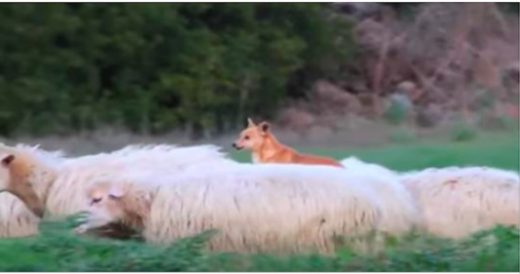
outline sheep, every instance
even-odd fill
[[[362,161],[355,157],[349,157],[339,161],[348,171],[375,175],[373,176],[378,176],[381,178],[386,178],[399,179],[399,175],[398,173],[383,166],[377,164],[369,163]]]
[[[508,171],[487,167],[457,167],[431,168],[420,171],[410,171],[401,173],[395,172],[382,166],[363,162],[354,157],[350,157],[340,162],[349,170],[364,173],[368,173],[384,178],[397,178],[412,195],[420,212],[421,223],[420,230],[441,237],[457,239],[468,236],[475,232],[487,229],[497,225],[514,225],[519,226],[520,180],[517,172]]]
[[[422,171],[405,173],[401,175],[401,180],[415,198],[422,213],[423,223],[423,229],[429,233],[437,236],[456,239],[462,238],[478,231],[488,229],[498,225],[513,225],[519,228],[520,216],[520,182],[518,173],[486,167],[449,167],[451,168],[427,169]]]
[[[188,147],[178,147],[165,145],[157,146],[129,146],[118,151],[74,158],[66,158],[61,153],[48,152],[35,147],[20,145],[13,147],[0,145],[0,191],[6,191],[16,195],[37,217],[43,217],[44,208],[51,218],[56,217],[61,217],[77,213],[85,209],[88,205],[83,194],[85,190],[95,178],[144,170],[159,173],[187,171],[194,166],[234,164],[220,152],[219,148],[211,145]],[[18,208],[17,201],[7,198],[0,205],[2,214],[0,217],[3,223],[7,224],[22,213],[18,212],[9,212],[9,208]],[[9,235],[10,233],[0,231],[0,235]],[[32,222],[33,226],[37,226],[37,222]]]
[[[374,188],[380,185],[371,183],[375,178],[349,173],[333,167],[316,166],[264,164],[260,165],[241,164],[233,166],[202,172],[186,173],[180,176],[154,176],[142,178],[136,181],[136,177],[98,181],[87,193],[91,203],[85,222],[75,230],[80,234],[100,226],[121,222],[138,230],[149,243],[168,244],[180,238],[197,234],[206,230],[215,229],[219,232],[208,244],[209,250],[244,252],[295,252],[316,251],[330,254],[336,247],[335,236],[362,237],[368,234],[381,232],[381,222],[385,204],[380,202]],[[366,250],[366,241],[358,239],[355,248]]]
[[[9,193],[0,193],[0,238],[9,237],[24,237],[36,234],[38,230],[38,226],[41,219],[28,209],[23,202],[13,195]]]
[[[47,209],[51,212],[59,212],[62,214],[70,215],[84,209],[86,203],[78,197],[84,198],[83,191],[86,188],[78,188],[78,182],[81,178],[69,180],[67,175],[72,173],[76,176],[84,176],[85,180],[89,181],[91,176],[110,176],[114,174],[129,173],[138,172],[143,170],[156,173],[186,172],[193,168],[201,168],[204,166],[216,166],[234,164],[235,162],[228,159],[224,154],[220,152],[220,148],[210,145],[176,148],[169,146],[164,145],[160,146],[151,146],[145,147],[131,146],[107,155],[103,155],[105,159],[99,159],[98,155],[90,156],[88,160],[81,157],[64,165],[60,173],[61,177],[56,180],[49,192],[48,197],[57,197],[57,199],[51,199],[47,201]],[[80,203],[72,202],[70,199],[80,201]],[[104,166],[108,166],[110,170],[107,168],[99,169]],[[71,207],[71,202],[75,204],[74,208]],[[89,184],[82,184],[81,187],[87,186]],[[69,192],[74,191],[73,195]]]
[[[348,173],[359,174],[363,176],[372,178],[371,182],[376,193],[377,199],[384,205],[382,217],[381,229],[389,234],[398,235],[404,234],[418,227],[420,223],[420,216],[415,199],[407,189],[401,182],[399,176],[394,172],[379,165],[366,163],[354,157],[350,157],[340,161]]]

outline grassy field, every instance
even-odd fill
[[[515,170],[519,170],[519,136],[518,132],[510,132],[508,133],[482,133],[476,139],[469,142],[456,142],[444,140],[440,141],[431,140],[415,141],[408,144],[401,144],[387,145],[375,148],[365,149],[357,149],[341,148],[331,149],[309,148],[298,148],[303,152],[314,153],[324,155],[328,155],[337,159],[343,159],[350,156],[354,156],[368,162],[377,163],[396,170],[402,171],[432,167],[441,167],[457,165],[461,166],[476,165],[482,165]],[[250,162],[250,153],[245,151],[241,151],[232,153],[234,159],[244,162]]]
[[[434,238],[423,235],[411,235],[405,239],[388,241],[384,251],[376,255],[362,255],[353,253],[346,248],[338,250],[335,256],[327,256],[312,254],[296,254],[283,256],[266,254],[253,254],[211,253],[204,251],[204,241],[211,235],[205,234],[187,239],[183,239],[170,246],[164,247],[151,246],[137,241],[118,241],[75,236],[69,231],[72,224],[70,220],[57,223],[45,222],[41,227],[42,235],[21,239],[0,239],[0,271],[510,271],[519,271],[519,230],[512,228],[498,227],[492,230],[479,233],[462,241],[457,242]],[[328,150],[308,148],[303,151],[330,155],[339,159],[354,155],[363,160],[382,164],[398,170],[405,170],[456,165],[484,165],[515,170],[519,170],[519,146],[517,133],[507,134],[485,134],[470,142],[427,141],[360,150],[346,148],[342,150]],[[233,154],[234,159],[247,162],[250,156],[244,152]],[[495,237],[497,241],[489,241],[490,234]]]

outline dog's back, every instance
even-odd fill
[[[295,153],[294,158],[294,163],[309,164],[328,165],[340,167],[343,167],[340,163],[333,159],[332,158],[314,155],[305,154]]]

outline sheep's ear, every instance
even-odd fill
[[[267,133],[268,132],[270,128],[270,124],[269,123],[264,121],[265,122],[260,123],[259,126],[260,127],[262,132],[265,133]]]
[[[11,164],[15,158],[15,156],[11,154],[7,155],[2,158],[2,164],[5,166],[7,166]]]
[[[247,118],[248,126],[248,127],[252,127],[256,126],[252,119],[251,118]]]
[[[124,192],[123,191],[120,187],[114,186],[110,188],[109,193],[108,193],[110,198],[115,199],[116,199],[120,198],[124,196]]]

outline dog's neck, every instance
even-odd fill
[[[279,142],[271,133],[266,133],[266,136],[264,136],[264,139],[261,145],[257,148],[252,150],[252,159],[254,163],[260,163],[272,157],[281,151],[287,149],[284,145]]]

